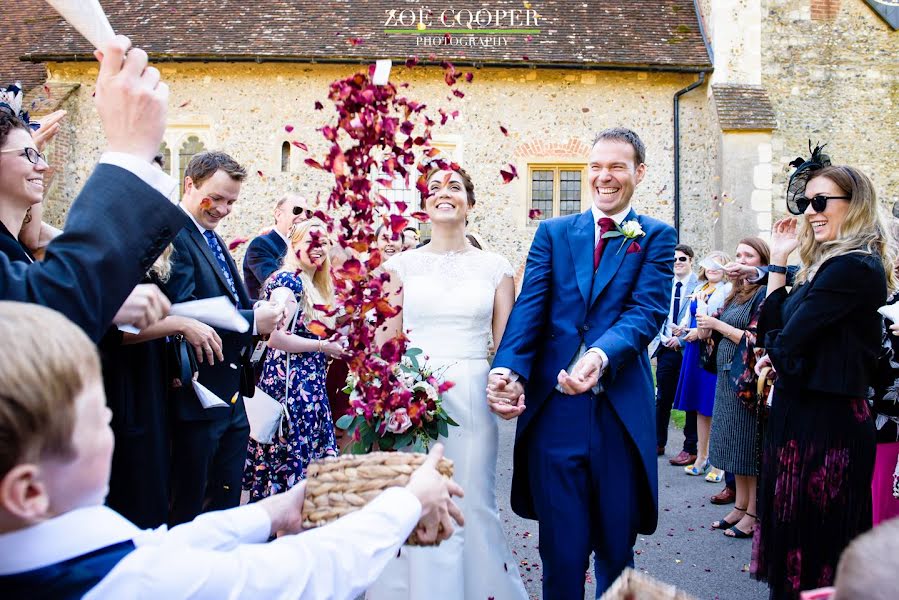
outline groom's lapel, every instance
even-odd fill
[[[597,271],[595,275],[588,304],[588,308],[592,306],[601,293],[618,271],[626,255],[629,245],[634,241],[621,237],[615,237],[607,240]],[[623,222],[637,218],[636,213],[632,209],[622,221]]]
[[[593,277],[593,259],[595,228],[592,216],[592,210],[588,210],[574,220],[569,227],[568,236],[569,244],[576,275],[577,284],[586,304],[589,297],[591,284]]]

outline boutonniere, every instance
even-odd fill
[[[621,250],[629,240],[635,240],[640,237],[646,236],[639,222],[635,218],[627,221],[623,221],[620,225],[616,224],[615,229],[602,235],[602,239],[608,239],[620,237],[624,238],[616,254],[620,252]],[[638,252],[640,250],[639,245],[635,241],[633,252]],[[628,253],[633,251],[629,248]]]

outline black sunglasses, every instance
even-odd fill
[[[676,257],[674,258],[674,262],[687,262],[689,259],[689,257],[685,256],[679,256],[681,257]]]
[[[826,208],[828,199],[840,199],[851,200],[851,196],[828,196],[823,194],[819,194],[809,198],[802,196],[796,198],[795,202],[800,215],[805,212],[810,204],[816,213],[822,213]]]
[[[293,215],[297,216],[305,213],[306,219],[311,219],[314,214],[312,210],[307,208],[303,208],[296,205],[293,209]]]

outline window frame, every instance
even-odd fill
[[[581,175],[581,187],[580,208],[578,212],[582,212],[589,208],[591,201],[587,179],[588,173],[588,164],[584,162],[549,161],[527,163],[527,176],[526,185],[527,189],[526,212],[526,219],[528,223],[535,226],[542,221],[560,216],[561,206],[561,171],[579,171]],[[533,205],[533,175],[535,171],[549,171],[553,171],[553,197],[552,214],[543,215],[538,219],[529,218]]]

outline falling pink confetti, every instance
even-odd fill
[[[304,151],[308,151],[308,147],[304,143],[297,141],[292,141],[291,144],[296,147]]]
[[[527,35],[525,39],[527,42],[531,42],[533,39],[534,38],[530,35]]]
[[[510,164],[508,166],[509,171],[501,169],[500,173],[503,179],[504,184],[508,184],[514,179],[518,177],[517,170],[514,165]]]
[[[189,105],[191,101],[189,99],[179,105],[179,108],[181,108],[185,107]]]
[[[364,40],[361,38],[352,37],[354,38],[348,38],[348,41],[347,39],[348,44],[354,47],[360,45],[364,44]]]
[[[465,74],[465,78],[468,83],[470,83],[473,81],[474,75],[472,72],[468,72]]]
[[[529,219],[534,220],[540,219],[543,213],[540,209],[531,209],[528,214]]]
[[[321,110],[324,108],[322,103],[318,101],[317,100],[314,104],[314,109],[317,110]]]
[[[499,127],[504,136],[508,136],[509,133],[507,128],[505,126],[501,125]]]
[[[241,237],[237,237],[228,243],[228,251],[233,251],[234,250],[248,241],[248,238]]]
[[[288,124],[284,128],[287,133],[291,133],[294,129],[294,127],[293,126]]]
[[[412,56],[406,59],[405,66],[408,68],[412,68],[418,65],[419,61],[418,57],[414,56]]]
[[[257,170],[257,175],[260,177],[264,178],[264,175],[262,171],[261,170]]]

